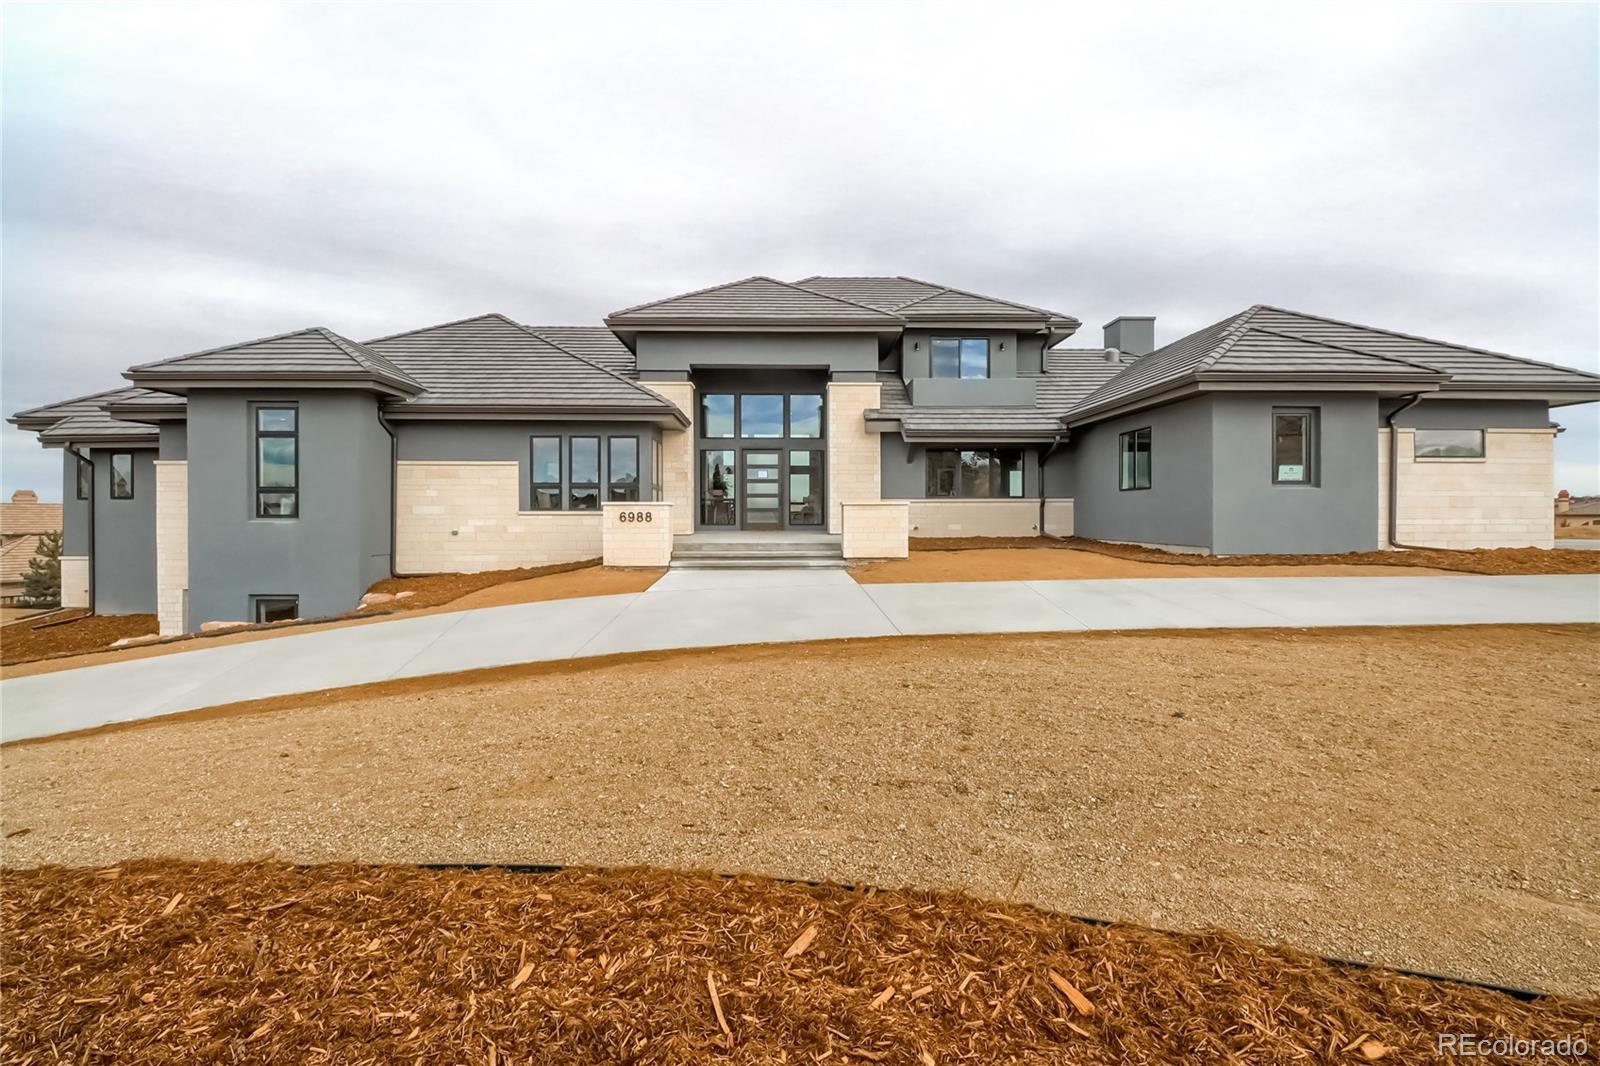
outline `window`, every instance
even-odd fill
[[[826,518],[823,510],[822,485],[825,453],[817,450],[789,451],[788,474],[789,525],[794,526],[817,526],[823,524]]]
[[[784,397],[780,394],[740,394],[740,406],[739,435],[744,438],[782,438],[784,434]]]
[[[292,406],[255,407],[256,453],[256,517],[298,518],[298,435],[297,408]]]
[[[985,338],[954,338],[936,337],[931,340],[930,375],[936,378],[982,379],[989,377],[989,341]]]
[[[574,510],[595,510],[599,508],[600,492],[600,441],[598,437],[572,437],[569,442],[570,454],[570,466],[569,507]]]
[[[735,454],[733,450],[703,450],[701,454],[701,524],[709,526],[732,526],[737,524]]]
[[[254,621],[259,624],[292,620],[299,617],[297,596],[258,596],[251,597]]]
[[[927,450],[927,497],[992,498],[1021,498],[1023,494],[1023,462],[1021,449],[965,450]]]
[[[652,457],[653,461],[652,480],[652,499],[657,500],[663,499],[662,492],[664,477],[664,456],[660,436],[655,434],[652,438]]]
[[[133,456],[131,452],[113,452],[110,456],[109,464],[110,470],[110,499],[132,499],[134,495],[134,481]]]
[[[1119,434],[1120,476],[1119,489],[1124,490],[1149,489],[1151,485],[1151,429],[1147,427]]]
[[[702,400],[702,436],[706,438],[733,438],[735,434],[734,407],[734,396],[730,394],[706,394]]]
[[[1274,408],[1272,414],[1272,479],[1274,484],[1301,485],[1315,485],[1317,474],[1317,409]]]
[[[1416,429],[1414,433],[1414,458],[1423,459],[1485,458],[1485,432],[1480,429]]]
[[[639,497],[639,442],[637,437],[609,437],[608,442],[608,501],[637,501]]]
[[[75,475],[76,483],[76,498],[80,500],[88,500],[92,494],[93,474],[93,468],[91,463],[73,458],[76,465]]]
[[[531,442],[531,485],[530,502],[532,510],[560,510],[562,497],[561,450],[561,441],[559,437],[532,437]]]
[[[822,436],[822,407],[823,401],[821,395],[790,395],[789,400],[789,438],[806,439],[818,438]]]

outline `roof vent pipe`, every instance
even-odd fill
[[[1107,362],[1112,363],[1120,363],[1122,354],[1116,347],[1107,347],[1104,352],[1104,357]]]
[[[1104,346],[1135,357],[1143,356],[1154,350],[1154,316],[1119,316],[1104,325]]]

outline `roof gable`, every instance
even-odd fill
[[[670,325],[814,324],[862,325],[869,327],[891,327],[900,325],[898,317],[877,308],[760,275],[631,307],[607,315],[606,322],[613,325],[665,324]]]
[[[369,381],[396,393],[415,394],[422,387],[382,354],[323,327],[312,327],[265,338],[224,346],[135,366],[126,371],[131,380],[156,384],[163,382],[265,378],[292,380]]]

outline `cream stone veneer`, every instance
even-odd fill
[[[603,524],[603,565],[610,567],[664,567],[670,563],[673,549],[672,504],[667,502],[606,502],[602,504]]]
[[[1553,547],[1553,534],[1549,502],[1553,495],[1554,429],[1487,429],[1484,459],[1415,460],[1412,429],[1398,430],[1398,478],[1399,520],[1396,533],[1401,544],[1458,549],[1506,547]],[[1380,429],[1379,544],[1388,546],[1389,433]]]
[[[908,500],[883,500],[879,501],[847,502],[841,505],[842,537],[842,554],[847,559],[886,558],[906,558],[908,554]]]
[[[526,567],[598,558],[602,555],[602,513],[598,511],[527,512],[519,510],[520,475],[518,461],[404,461],[397,463],[396,537],[396,571],[402,574],[469,572]]]
[[[673,504],[672,516],[674,532],[688,534],[694,531],[695,434],[693,429],[695,410],[695,388],[692,383],[648,381],[644,385],[678,407],[690,422],[689,429],[663,429],[661,436],[663,482],[661,492],[664,501]]]
[[[89,604],[89,559],[85,556],[61,556],[60,561],[61,591],[61,607],[66,608],[87,608]]]
[[[879,434],[867,430],[863,412],[880,406],[881,386],[875,382],[834,382],[827,385],[827,451],[828,473],[827,491],[830,501],[828,531],[836,534],[842,531],[842,506],[847,503],[881,500],[881,446]]]
[[[185,598],[188,586],[187,542],[188,538],[187,461],[157,460],[155,464],[156,496],[156,513],[155,518],[158,633],[164,637],[185,633]]]

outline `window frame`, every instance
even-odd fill
[[[787,393],[781,392],[740,391],[735,393],[737,415],[735,425],[735,440],[772,441],[779,441],[787,439],[789,406]],[[778,433],[756,436],[746,432],[744,411],[746,400],[776,399],[778,403]]]
[[[92,499],[94,478],[92,461],[86,461],[72,455],[75,467],[75,499],[84,501]]]
[[[701,394],[700,405],[700,424],[697,428],[697,438],[705,440],[736,440],[739,436],[739,392],[714,391]],[[710,421],[707,408],[708,401],[716,397],[727,397],[730,402],[729,416],[731,432],[726,435],[713,435],[709,433]]]
[[[251,610],[252,624],[277,624],[262,617],[264,607],[269,604],[286,602],[290,604],[293,615],[288,619],[279,619],[278,622],[296,620],[300,618],[299,599],[298,595],[290,594],[251,594],[249,598]]]
[[[1269,459],[1271,482],[1274,486],[1302,488],[1320,487],[1320,409],[1316,407],[1297,406],[1271,407],[1269,422]],[[1298,479],[1285,479],[1280,476],[1280,466],[1277,453],[1278,433],[1278,421],[1280,417],[1303,418],[1302,444],[1303,476]]]
[[[1149,491],[1153,485],[1153,427],[1148,425],[1119,433],[1118,438],[1118,473],[1119,491]],[[1132,442],[1137,447],[1140,435],[1143,435],[1146,459],[1144,484],[1138,484],[1138,466],[1136,458],[1131,472],[1123,462],[1124,456],[1129,453],[1128,443]],[[1133,451],[1135,457],[1139,454],[1136,447]]]
[[[1005,447],[971,448],[929,448],[924,450],[925,499],[1014,500],[1027,498],[1026,449]],[[990,493],[982,496],[965,494],[961,491],[963,483],[962,474],[965,454],[988,456],[989,485]],[[951,493],[935,493],[937,469],[932,457],[941,455],[955,455],[955,475]],[[1022,474],[1018,495],[1010,495],[1006,474],[1008,469],[1001,455],[1014,452],[1016,460],[1015,468]]]
[[[530,434],[529,453],[530,466],[529,471],[529,511],[558,511],[566,509],[563,483],[565,470],[563,440],[560,435]],[[540,441],[554,442],[557,479],[553,482],[535,480],[538,466],[537,457],[537,448]],[[539,507],[539,495],[540,490],[553,490],[554,507]]]
[[[136,492],[134,451],[128,450],[116,450],[110,452],[108,458],[108,498],[112,500],[131,500],[135,498]],[[116,465],[119,457],[127,457],[126,492],[119,494],[117,480]]]
[[[990,337],[956,336],[934,336],[929,338],[929,377],[941,380],[989,380],[992,376],[992,346]],[[936,373],[935,349],[940,342],[953,343],[955,347],[955,375]],[[983,343],[983,375],[969,375],[965,373],[963,347],[969,343]]]
[[[826,435],[826,395],[819,393],[785,393],[784,429],[786,435],[781,439],[792,440],[824,440]],[[813,436],[796,435],[794,421],[794,401],[798,398],[813,398],[817,400],[817,431]]]
[[[253,518],[260,520],[296,520],[302,515],[299,503],[301,492],[299,473],[299,406],[297,402],[263,401],[250,404],[250,414],[252,426],[252,452]],[[265,439],[289,439],[294,442],[293,488],[263,487],[261,483],[261,441]],[[260,419],[263,411],[292,411],[294,418],[294,430],[262,430]],[[267,514],[262,511],[262,498],[264,494],[289,495],[292,499],[292,511],[286,514]]]
[[[641,498],[641,467],[640,438],[636,435],[607,436],[605,448],[605,493],[604,502],[639,502]],[[614,446],[623,442],[631,442],[634,450],[633,463],[633,479],[632,483],[616,481],[615,474],[616,467]],[[619,488],[631,488],[632,496],[617,497],[614,492]]]
[[[1481,462],[1487,460],[1487,430],[1482,428],[1462,427],[1417,427],[1412,430],[1413,441],[1412,458],[1414,462]],[[1422,434],[1431,432],[1476,433],[1479,441],[1478,453],[1474,455],[1423,455],[1418,452]]]
[[[566,474],[567,485],[566,496],[567,510],[576,511],[600,510],[603,496],[605,474],[601,444],[602,439],[599,435],[575,434],[567,437],[567,454],[568,466]],[[578,481],[575,448],[579,441],[594,441],[595,481]],[[581,507],[576,504],[575,495],[579,489],[594,489],[595,504],[593,508]]]

